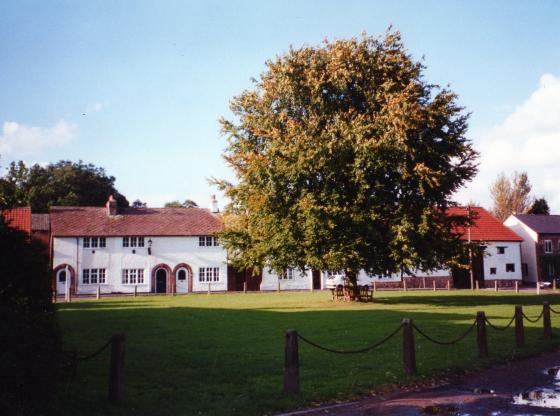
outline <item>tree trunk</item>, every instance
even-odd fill
[[[358,288],[357,279],[357,275],[355,271],[350,269],[346,269],[345,273],[347,282],[348,289],[350,297],[350,300],[357,301],[360,299],[359,286]]]

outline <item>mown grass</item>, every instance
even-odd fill
[[[300,365],[301,395],[286,398],[282,393],[282,378],[284,330],[295,329],[311,340],[333,348],[354,349],[373,343],[393,331],[405,317],[410,318],[429,335],[444,340],[452,339],[468,328],[478,310],[483,310],[495,325],[505,325],[514,313],[514,305],[521,303],[527,316],[538,316],[543,301],[548,300],[553,305],[560,303],[560,295],[537,296],[528,294],[459,291],[443,292],[378,292],[373,303],[333,303],[328,292],[300,293],[266,293],[108,298],[99,301],[85,300],[58,306],[58,320],[64,333],[65,347],[85,354],[97,349],[115,332],[126,332],[126,400],[117,406],[107,401],[109,356],[108,351],[89,361],[80,362],[74,381],[61,385],[57,400],[58,414],[79,415],[186,415],[199,414],[218,415],[233,414],[256,415],[356,397],[390,384],[404,384],[459,371],[472,369],[520,356],[535,354],[560,345],[560,333],[551,341],[542,340],[542,320],[535,324],[526,322],[526,347],[515,349],[513,328],[501,332],[488,328],[490,357],[484,361],[477,358],[474,331],[461,342],[452,346],[437,346],[416,335],[417,376],[409,379],[403,374],[401,352],[402,338],[400,334],[373,351],[352,355],[338,355],[318,350],[300,342]],[[552,314],[553,327],[560,327],[560,315]]]

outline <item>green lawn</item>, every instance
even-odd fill
[[[514,313],[514,304],[523,304],[526,315],[533,317],[540,313],[543,299],[554,305],[560,304],[560,295],[540,296],[502,292],[441,291],[437,292],[377,292],[374,303],[362,304],[331,301],[328,292],[300,293],[267,293],[106,298],[99,301],[85,300],[58,306],[58,320],[64,333],[65,347],[86,354],[96,349],[115,332],[126,332],[126,399],[122,404],[112,405],[106,400],[109,362],[108,351],[89,361],[80,362],[74,381],[61,386],[58,401],[58,413],[71,415],[120,414],[151,415],[232,414],[255,415],[354,397],[389,384],[410,382],[464,369],[470,369],[496,362],[549,349],[560,344],[560,330],[555,330],[559,337],[547,342],[542,339],[542,320],[535,324],[526,323],[526,348],[515,349],[513,328],[499,332],[488,328],[490,359],[480,361],[476,355],[474,331],[460,343],[450,347],[433,345],[416,335],[417,377],[408,380],[403,374],[401,357],[402,335],[398,335],[377,349],[363,354],[338,355],[318,350],[300,342],[300,366],[301,394],[296,398],[285,398],[282,393],[283,342],[285,329],[296,329],[307,338],[330,347],[342,349],[360,348],[380,339],[391,332],[407,316],[428,334],[443,340],[453,338],[469,327],[477,310],[484,310],[491,321],[498,325],[505,325]],[[552,314],[553,327],[560,327],[560,315]]]

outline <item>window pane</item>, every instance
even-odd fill
[[[206,246],[212,246],[212,237],[210,236],[206,236]]]
[[[82,277],[83,284],[89,284],[90,280],[89,273],[89,269],[84,269],[83,272],[83,279]]]
[[[199,239],[199,246],[204,246],[205,244],[205,238],[204,236],[200,236]]]
[[[138,247],[144,247],[144,237],[138,237]]]
[[[93,248],[97,248],[98,246],[98,238],[96,237],[92,237],[91,240],[91,247]]]
[[[104,237],[100,237],[99,240],[99,247],[103,248],[106,247],[106,238]]]
[[[129,247],[129,237],[123,237],[123,247]]]
[[[142,269],[138,269],[137,272],[137,282],[140,283],[144,283],[144,270]]]
[[[91,269],[90,274],[90,283],[93,284],[97,284],[97,274],[98,270],[96,269]]]
[[[83,247],[85,248],[89,248],[90,246],[90,241],[89,237],[84,237],[83,240]]]
[[[102,284],[106,283],[106,270],[104,269],[99,269],[99,283],[103,283]]]
[[[136,247],[137,245],[137,238],[135,237],[130,237],[130,247]]]

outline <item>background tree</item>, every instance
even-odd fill
[[[139,199],[136,199],[136,200],[132,202],[131,207],[134,208],[147,208],[147,203],[144,202]]]
[[[533,203],[529,210],[528,209],[527,214],[535,214],[550,215],[550,211],[549,206],[545,198],[543,196],[542,198],[536,199]]]
[[[164,207],[171,208],[195,208],[199,206],[193,201],[189,199],[186,199],[185,201],[181,203],[180,201],[176,200],[175,201],[167,202],[164,206]]]
[[[490,190],[493,201],[493,206],[492,211],[493,215],[501,221],[503,221],[510,215],[514,213],[521,214],[526,213],[533,203],[533,199],[530,195],[532,187],[530,183],[526,172],[514,172],[509,180],[504,173],[500,174],[492,185]]]
[[[51,401],[58,378],[57,365],[59,364],[60,338],[54,320],[55,311],[51,299],[48,256],[40,242],[32,240],[25,234],[7,226],[0,214],[0,303],[0,331],[2,338],[0,352],[0,415],[43,415],[52,414]]]
[[[101,206],[105,204],[109,195],[114,195],[120,206],[128,206],[129,204],[126,198],[116,190],[114,184],[116,179],[112,176],[108,176],[103,168],[81,162],[61,161],[43,167],[37,164],[29,168],[21,161],[16,163],[12,162],[7,173],[2,179],[0,185],[0,199],[7,207],[30,206],[33,212],[40,213],[48,212],[48,208],[53,205]]]
[[[462,246],[450,228],[459,218],[450,219],[444,215],[452,194],[475,175],[477,155],[466,138],[467,118],[452,92],[427,83],[422,78],[423,66],[407,55],[398,32],[390,32],[382,39],[364,36],[360,39],[327,41],[320,47],[291,48],[287,53],[266,64],[266,70],[251,88],[233,99],[230,107],[237,121],[221,120],[222,130],[229,140],[224,157],[236,174],[237,184],[215,180],[231,201],[224,211],[226,230],[219,238],[230,249],[236,266],[260,268],[265,265],[280,273],[288,267],[311,267],[318,270],[344,269],[351,285],[356,286],[356,275],[360,268],[377,274],[439,267],[457,255]]]

